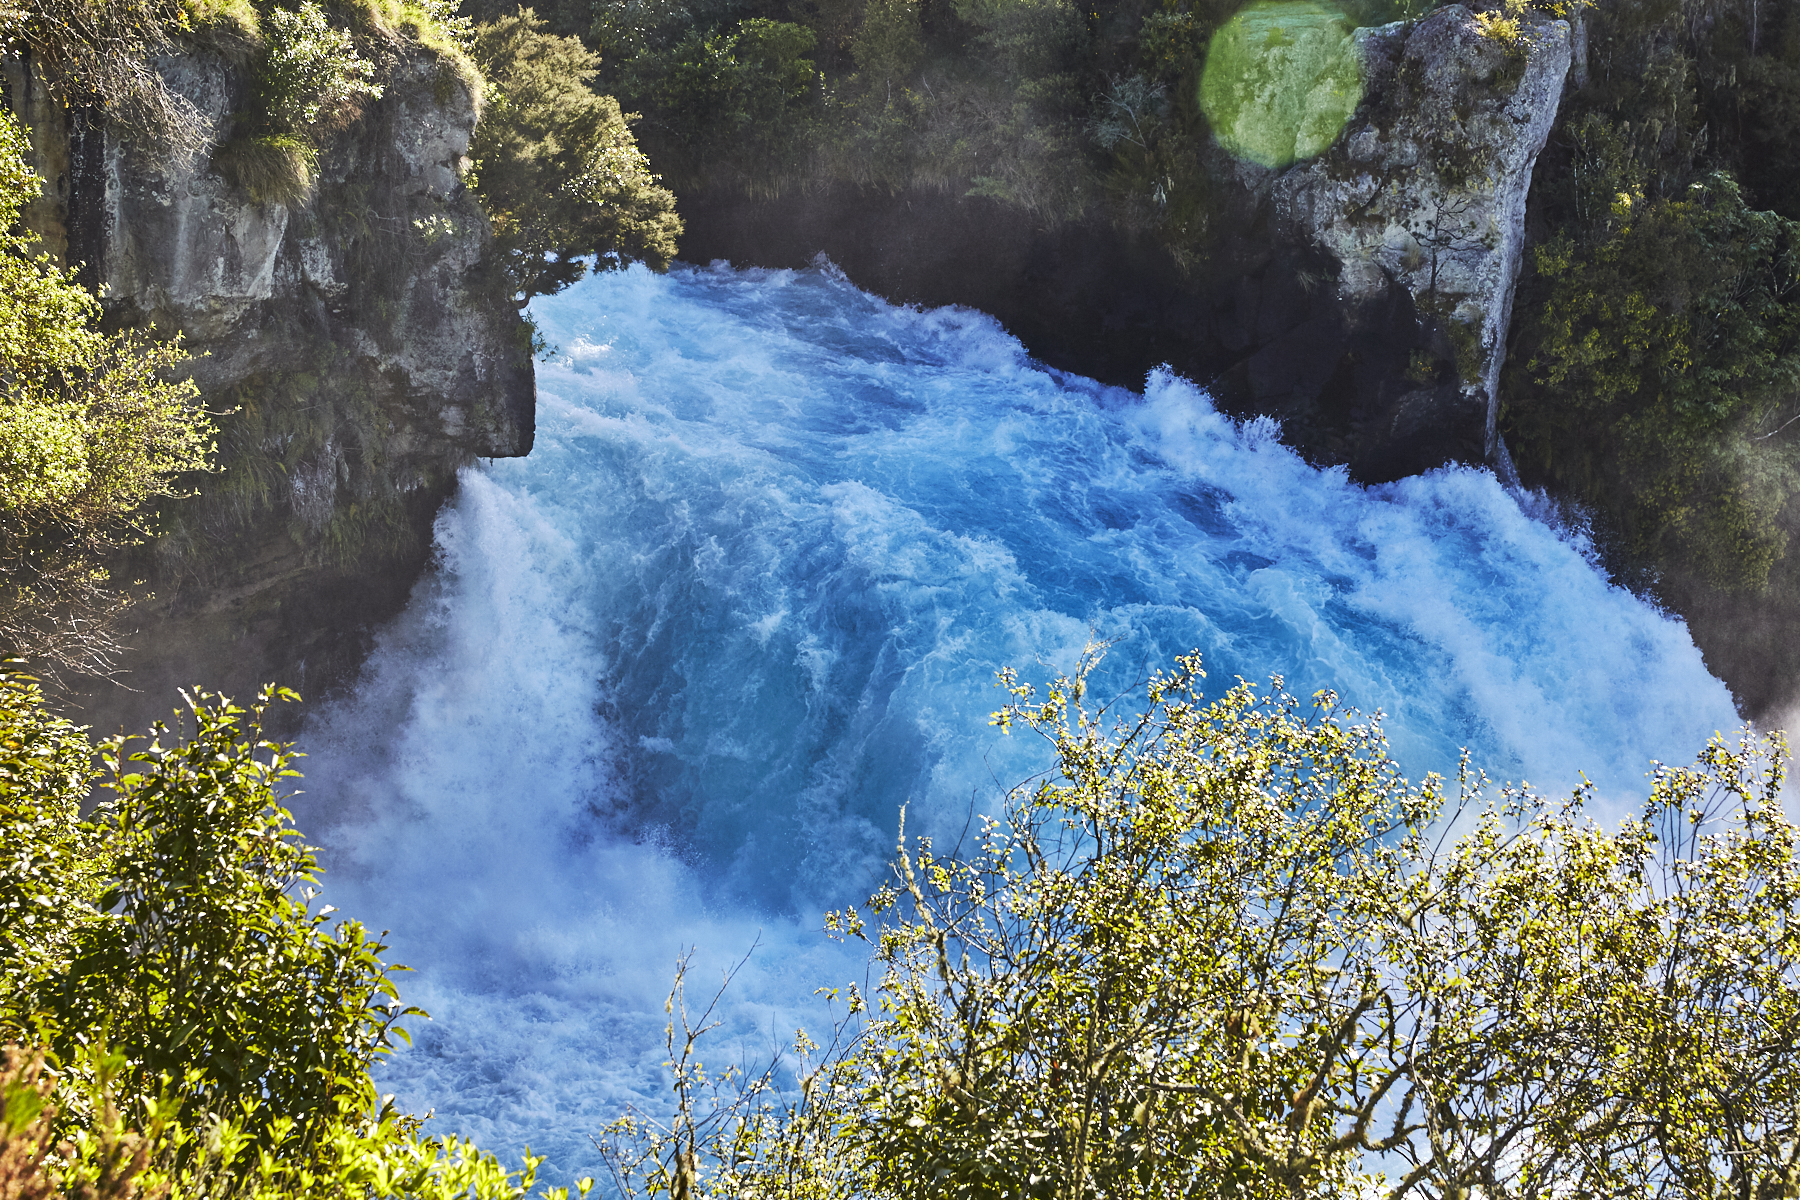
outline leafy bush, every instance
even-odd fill
[[[1644,809],[1611,832],[1585,819],[1586,788],[1560,803],[1515,788],[1493,792],[1477,774],[1410,785],[1387,755],[1380,731],[1321,694],[1310,703],[1240,685],[1208,705],[1196,660],[1150,682],[1148,711],[1118,719],[1085,706],[1087,664],[1038,699],[1010,675],[998,725],[1034,730],[1054,747],[1056,768],[951,852],[901,838],[892,880],[862,908],[830,915],[827,927],[871,944],[871,982],[843,995],[849,1011],[825,1048],[798,1034],[791,1092],[777,1086],[782,1072],[707,1074],[695,1049],[705,1025],[671,1002],[670,1046],[678,1111],[668,1124],[632,1113],[613,1126],[607,1154],[625,1195],[1164,1196],[1778,1195],[1791,1186],[1800,1091],[1800,861],[1780,800],[1786,749],[1778,739],[1711,744],[1692,768],[1658,768]]]
[[[100,746],[98,769],[88,766],[90,748],[67,724],[45,716],[37,688],[15,677],[0,677],[0,698],[11,721],[0,782],[10,852],[3,888],[11,966],[3,1015],[6,1033],[44,1043],[73,1096],[105,1082],[129,1112],[147,1120],[158,1103],[237,1117],[252,1141],[278,1140],[281,1121],[305,1131],[337,1113],[337,1097],[356,1093],[370,1065],[385,1051],[399,1007],[378,944],[354,921],[326,930],[328,908],[312,913],[307,903],[316,893],[317,862],[292,827],[278,790],[293,776],[291,749],[260,737],[261,718],[271,698],[294,699],[291,693],[267,694],[249,711],[201,694],[189,700],[190,735],[176,740],[160,724],[143,747],[119,737]],[[79,820],[79,806],[94,785],[113,794],[88,822]],[[103,1079],[81,1077],[103,1063],[84,1055],[90,1046],[119,1060]]]
[[[530,1194],[541,1159],[527,1156],[521,1169],[509,1172],[494,1158],[459,1138],[422,1138],[415,1119],[399,1116],[377,1101],[373,1115],[346,1111],[309,1152],[286,1143],[252,1153],[240,1119],[223,1115],[192,1127],[161,1113],[145,1133],[130,1127],[102,1095],[96,1115],[60,1144],[56,1141],[62,1119],[41,1054],[26,1054],[13,1047],[0,1060],[0,1193],[12,1200],[162,1200],[301,1200],[367,1200],[371,1197],[406,1197],[412,1200],[522,1200]],[[568,1200],[567,1187],[538,1191],[541,1200]],[[585,1196],[589,1181],[583,1180],[576,1191]]]
[[[43,1047],[32,1053],[9,1047],[0,1063],[0,1193],[14,1200],[132,1200],[138,1198],[271,1200],[406,1196],[422,1200],[521,1200],[532,1191],[538,1158],[513,1171],[459,1138],[429,1138],[376,1091],[368,1069],[387,1049],[402,1009],[378,944],[353,920],[326,927],[329,907],[313,909],[318,866],[280,804],[294,757],[290,747],[263,739],[260,726],[268,702],[292,695],[268,690],[249,711],[205,694],[188,698],[185,738],[158,726],[149,739],[114,739],[101,745],[99,766],[82,731],[49,712],[35,682],[0,673],[0,1037]],[[114,797],[85,822],[78,811],[96,783]],[[548,1189],[542,1200],[568,1200],[568,1189]]]
[[[186,359],[177,342],[157,344],[137,333],[103,334],[98,330],[99,302],[77,284],[75,274],[38,255],[32,239],[17,231],[20,211],[41,186],[25,163],[26,135],[9,114],[0,113],[0,231],[0,313],[0,653],[33,656],[46,670],[106,671],[115,650],[110,623],[127,601],[109,586],[106,556],[151,534],[150,502],[178,493],[177,478],[208,465],[214,430],[191,382],[170,382],[166,372]]]
[[[1767,436],[1794,414],[1793,397],[1800,392],[1800,223],[1749,208],[1729,176],[1713,175],[1666,199],[1617,190],[1605,210],[1604,231],[1579,242],[1566,231],[1535,252],[1537,302],[1522,317],[1531,391],[1518,396],[1512,422],[1533,465],[1553,473],[1617,522],[1630,556],[1726,590],[1759,590],[1787,545],[1780,512],[1799,479],[1793,445]]]
[[[486,110],[472,140],[470,181],[494,224],[494,256],[513,295],[523,304],[530,296],[554,291],[581,277],[586,268],[581,258],[593,255],[603,268],[639,259],[661,269],[673,258],[681,225],[671,192],[659,187],[615,99],[595,94],[588,86],[600,63],[577,39],[549,35],[529,8],[478,29],[473,44],[474,59],[493,84]]]
[[[261,51],[253,67],[251,106],[239,119],[239,130],[214,156],[214,165],[258,203],[296,203],[309,195],[317,172],[317,150],[321,136],[342,128],[359,116],[361,101],[380,98],[384,88],[374,82],[375,65],[360,55],[350,30],[332,25],[325,9],[315,0],[304,0],[297,9],[270,7],[259,20]]]
[[[323,8],[313,0],[305,0],[297,10],[271,8],[262,23],[266,43],[265,58],[256,75],[257,100],[263,117],[272,128],[289,131],[307,129],[352,107],[362,98],[379,98],[383,89],[372,82],[374,65],[358,56],[350,31],[331,27]]]

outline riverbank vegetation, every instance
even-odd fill
[[[521,303],[576,279],[588,264],[668,263],[681,227],[672,194],[658,185],[616,102],[586,87],[596,65],[578,41],[549,36],[521,17],[479,29],[444,0],[345,0],[109,0],[0,9],[0,51],[34,74],[56,102],[88,114],[131,147],[191,170],[205,160],[254,204],[282,204],[311,220],[370,201],[366,180],[320,180],[321,154],[356,130],[406,55],[436,64],[440,105],[461,88],[481,115],[465,174],[495,226],[474,284]],[[78,264],[57,264],[28,228],[47,183],[58,186],[56,152],[0,112],[0,655],[26,655],[45,674],[107,675],[117,657],[116,622],[144,590],[118,581],[180,561],[191,571],[239,549],[229,534],[287,497],[292,479],[348,428],[360,451],[377,459],[394,421],[365,386],[340,386],[327,404],[313,394],[327,362],[211,399],[215,412],[202,411],[181,344],[148,331],[101,333],[102,303],[80,284]],[[315,562],[381,561],[398,553],[416,523],[416,497],[392,491],[333,508],[327,523],[289,522]],[[344,248],[348,260],[372,281],[369,308],[394,315],[409,272],[438,245],[444,222],[435,214],[415,222],[417,237],[365,236]],[[157,56],[194,51],[229,68],[221,84],[239,97],[225,116],[198,108]],[[169,505],[193,497],[204,474],[205,504]],[[365,212],[350,221],[372,236]]]
[[[281,805],[295,773],[291,748],[262,737],[267,706],[298,697],[270,690],[247,710],[210,695],[188,696],[177,728],[91,746],[85,732],[51,713],[34,681],[6,673],[0,679],[0,1043],[11,1043],[0,1066],[0,1193],[12,1200],[153,1200],[160,1197],[267,1199],[407,1196],[423,1200],[518,1200],[531,1193],[538,1159],[512,1171],[457,1137],[431,1138],[376,1091],[369,1071],[403,1034],[395,1022],[418,1011],[400,1005],[382,944],[353,920],[330,921],[333,910],[317,903],[317,865]],[[568,1189],[545,1189],[544,1200],[567,1200]],[[82,819],[96,791],[104,800]]]
[[[1534,182],[1528,258],[1518,297],[1502,420],[1524,478],[1577,498],[1592,511],[1611,570],[1685,614],[1715,666],[1736,666],[1734,685],[1749,711],[1763,712],[1788,701],[1800,669],[1800,502],[1800,154],[1800,11],[1756,1],[1659,0],[1655,3],[1601,3],[1587,14],[1587,46]]]
[[[704,1067],[706,1014],[688,1008],[680,977],[670,1008],[671,1104],[621,1116],[599,1139],[619,1196],[924,1197],[1786,1195],[1800,1159],[1800,850],[1779,802],[1787,751],[1778,738],[1716,739],[1690,767],[1658,767],[1641,810],[1597,824],[1587,788],[1561,799],[1491,785],[1474,770],[1412,782],[1388,755],[1379,725],[1335,704],[1241,684],[1209,703],[1197,659],[1151,679],[1146,693],[1096,705],[1086,689],[1091,659],[1040,695],[1008,673],[1001,731],[1044,738],[1053,761],[952,848],[901,835],[890,879],[867,903],[826,915],[827,931],[868,944],[869,978],[826,992],[841,1020],[766,1069]],[[0,692],[0,1040],[16,1043],[0,1073],[0,1180],[16,1198],[368,1197],[523,1199],[535,1181],[454,1137],[427,1137],[370,1079],[407,1017],[379,940],[318,902],[318,864],[285,810],[297,755],[261,733],[275,690],[246,710],[209,695],[186,696],[175,727],[99,743],[51,712],[31,680],[6,674]]]
[[[1243,684],[1206,703],[1196,659],[1150,681],[1145,711],[1092,704],[1085,687],[1088,664],[1038,697],[1012,675],[997,725],[1045,738],[1056,765],[953,848],[901,838],[890,881],[863,907],[830,915],[827,928],[870,946],[869,982],[831,993],[845,1015],[823,1046],[801,1033],[786,1073],[707,1072],[701,1062],[704,1019],[693,1023],[679,987],[669,1029],[677,1108],[672,1120],[634,1113],[612,1126],[608,1157],[624,1195],[964,1197],[1207,1196],[1325,1197],[1776,1196],[1794,1187],[1800,1152],[1800,861],[1779,799],[1786,750],[1779,740],[1714,741],[1689,768],[1658,768],[1645,804],[1611,830],[1592,821],[1587,790],[1559,800],[1490,785],[1476,772],[1411,784],[1388,756],[1379,729],[1322,694],[1309,701]]]

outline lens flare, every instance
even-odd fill
[[[1329,147],[1363,98],[1361,58],[1348,21],[1339,11],[1304,0],[1261,0],[1246,7],[1217,31],[1210,43],[1200,85],[1200,102],[1220,143],[1235,155],[1274,169],[1317,155]]]

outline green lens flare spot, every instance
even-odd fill
[[[1212,36],[1200,84],[1200,102],[1219,141],[1233,154],[1275,169],[1319,154],[1329,147],[1363,98],[1361,60],[1346,17],[1334,9],[1305,0],[1259,0],[1238,13]]]

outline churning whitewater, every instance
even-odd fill
[[[1157,372],[1140,395],[1043,369],[983,314],[896,308],[859,292],[835,272],[714,269],[606,273],[532,307],[557,360],[540,368],[538,445],[529,458],[470,468],[436,529],[441,566],[382,640],[354,697],[316,718],[297,817],[326,844],[330,900],[390,936],[406,996],[434,1013],[384,1073],[402,1103],[511,1157],[528,1142],[563,1179],[595,1166],[589,1135],[632,1099],[663,1103],[663,1001],[678,953],[697,946],[700,984],[761,941],[727,998],[708,1063],[761,1054],[823,1018],[811,991],[862,977],[857,958],[816,934],[821,910],[866,897],[892,847],[902,804],[910,830],[950,840],[1046,761],[1039,744],[988,728],[996,670],[1009,665],[1041,683],[1097,637],[1114,642],[1096,691],[1121,690],[1190,649],[1202,651],[1213,690],[1278,674],[1299,695],[1330,686],[1359,709],[1385,711],[1392,750],[1411,775],[1453,769],[1463,745],[1491,775],[1565,789],[1584,771],[1615,804],[1639,796],[1651,759],[1686,760],[1735,719],[1725,688],[1707,674],[1685,628],[1605,581],[1573,538],[1530,518],[1487,472],[1453,468],[1369,490],[1298,460],[1266,420],[1234,425],[1192,383]]]

